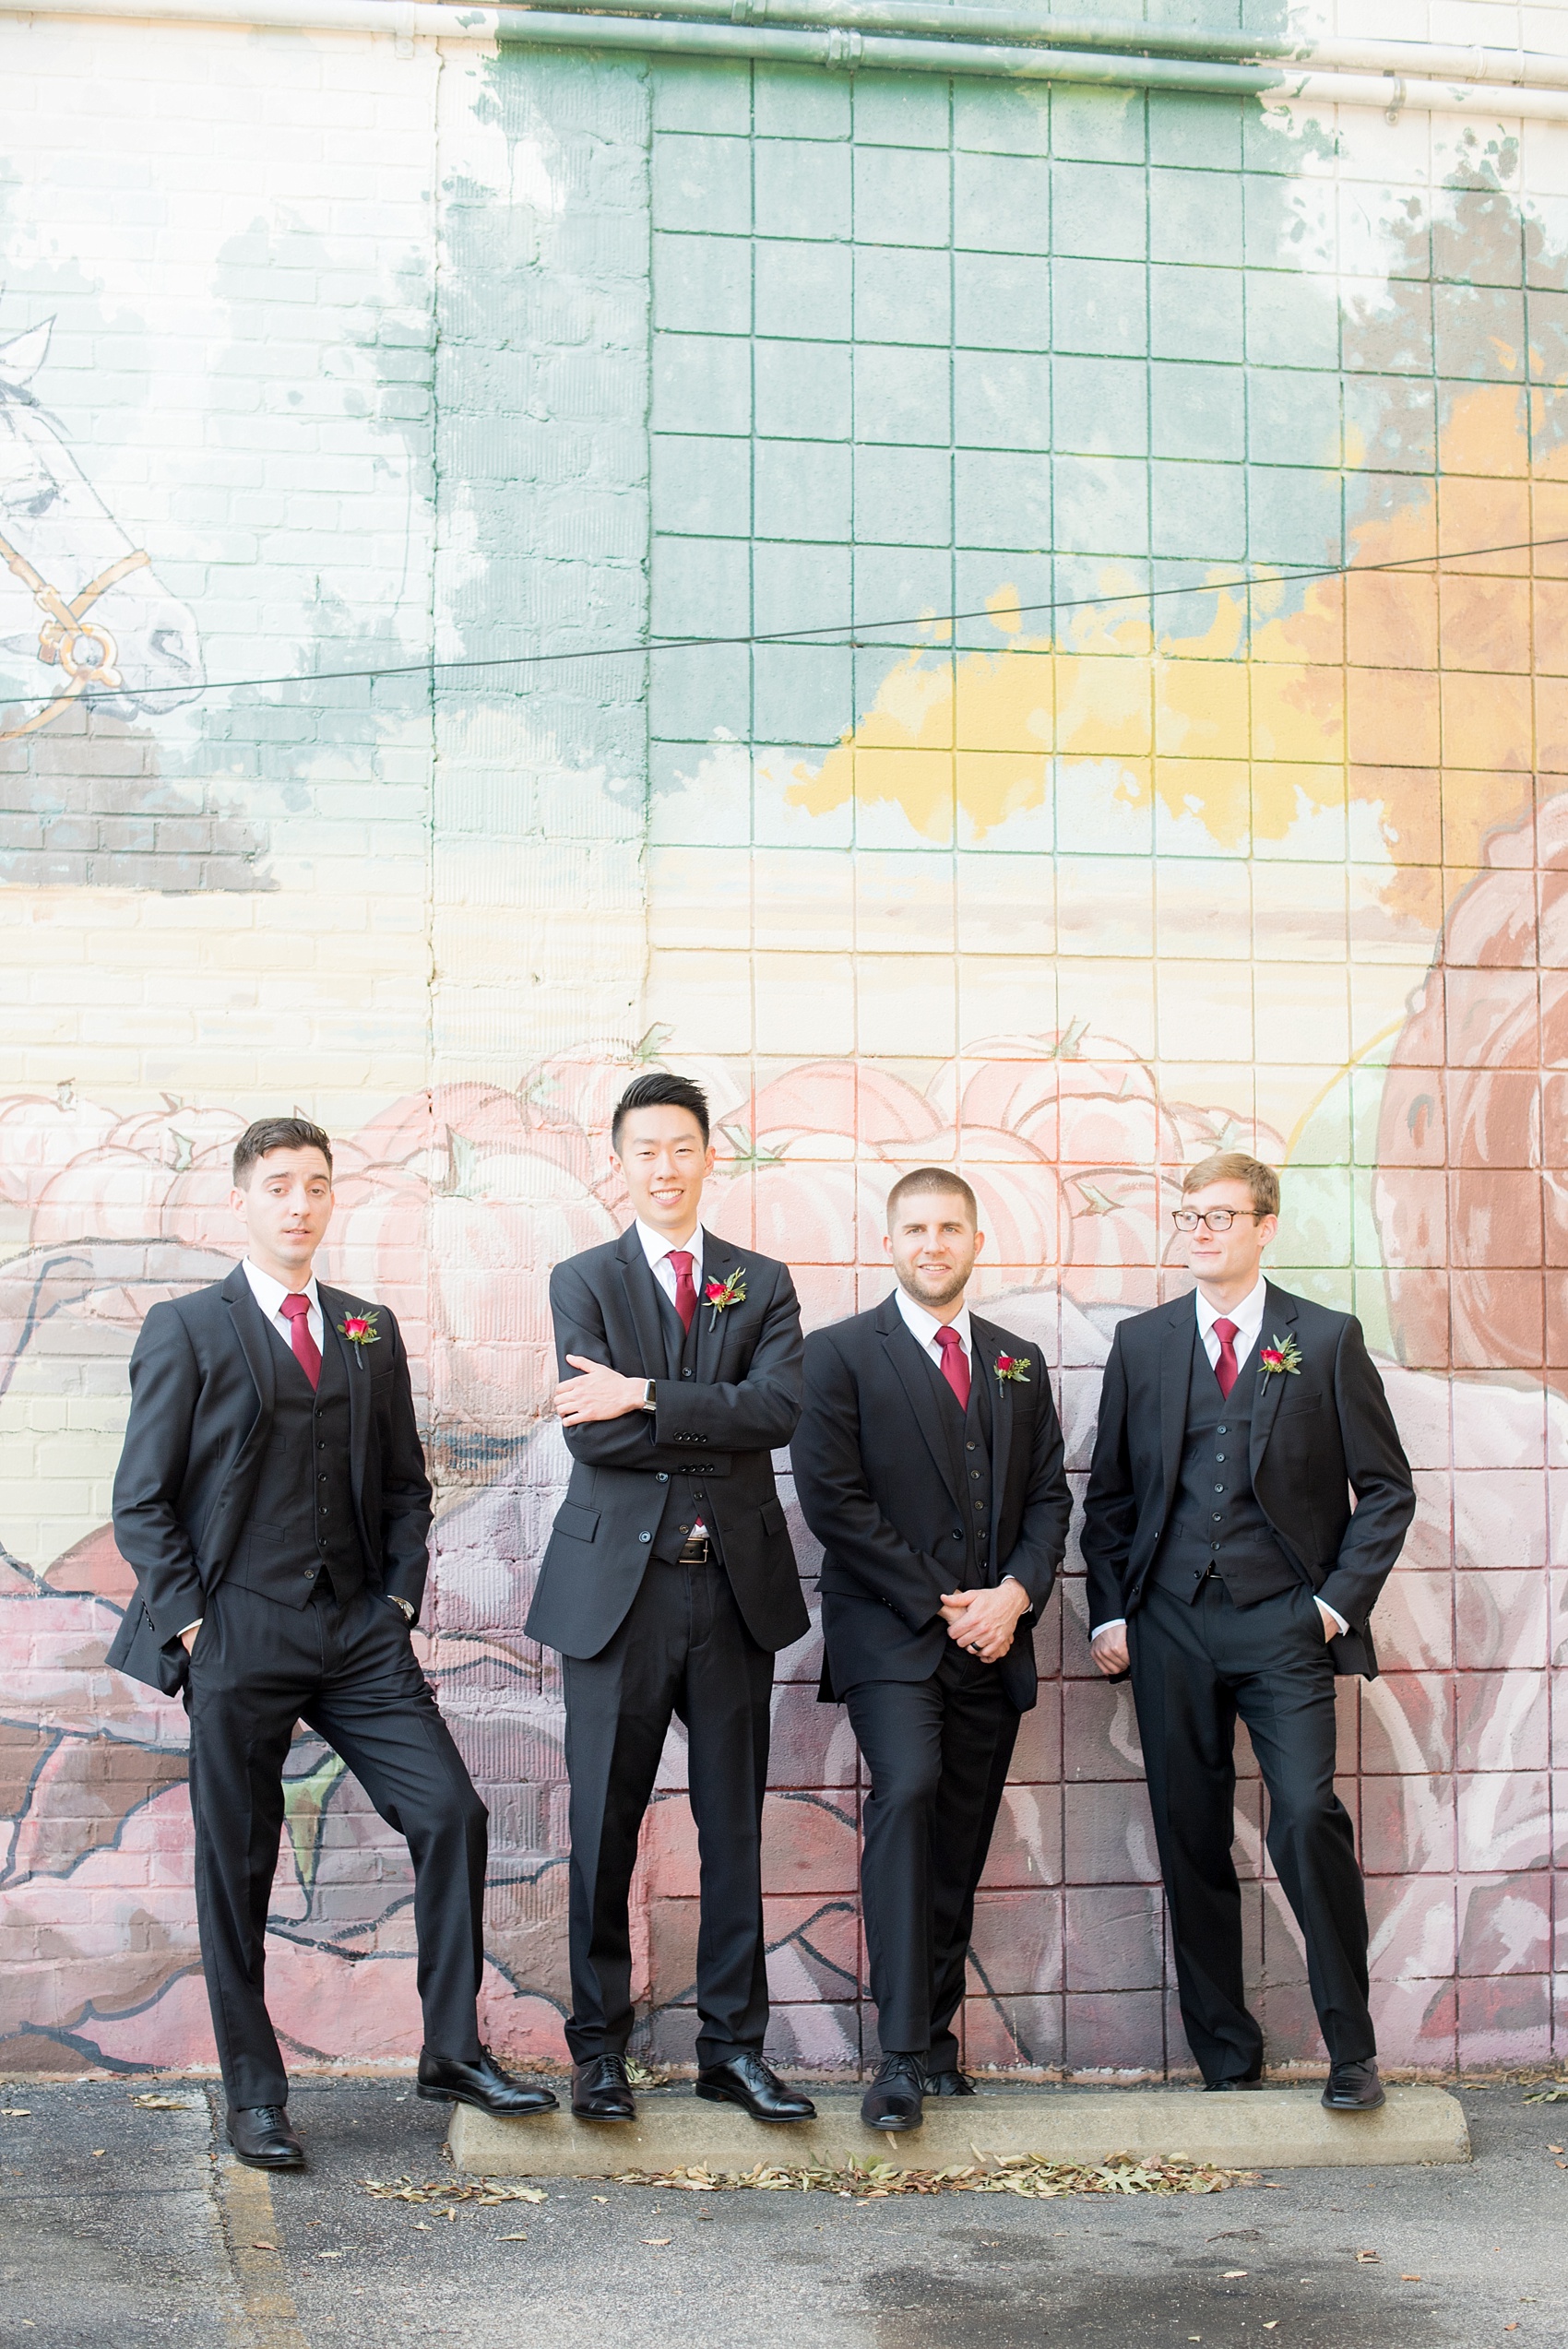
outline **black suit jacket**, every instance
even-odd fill
[[[597,1655],[619,1629],[640,1587],[675,1477],[701,1477],[705,1504],[742,1617],[757,1644],[773,1652],[801,1638],[810,1626],[770,1455],[789,1443],[799,1418],[802,1342],[799,1305],[786,1265],[704,1233],[703,1285],[740,1271],[745,1295],[719,1312],[699,1301],[695,1379],[670,1380],[658,1285],[634,1224],[617,1240],[568,1259],[553,1268],[550,1287],[560,1376],[570,1377],[569,1353],[655,1383],[657,1409],[563,1430],[574,1463],[565,1501],[557,1513],[526,1626],[529,1636],[577,1659]]]
[[[1376,1677],[1377,1666],[1368,1619],[1400,1551],[1417,1504],[1412,1477],[1382,1384],[1356,1318],[1296,1296],[1269,1282],[1259,1345],[1293,1337],[1302,1358],[1298,1371],[1260,1376],[1253,1412],[1250,1461],[1254,1494],[1277,1538],[1316,1594],[1352,1627],[1329,1643],[1336,1673]],[[1136,1612],[1171,1510],[1185,1435],[1195,1309],[1192,1295],[1120,1323],[1107,1362],[1082,1535],[1091,1625]]]
[[[132,1354],[130,1414],[113,1493],[116,1546],[137,1575],[137,1593],[109,1651],[109,1663],[172,1694],[184,1685],[188,1663],[178,1633],[202,1612],[245,1526],[268,1440],[275,1398],[276,1346],[241,1265],[221,1283],[150,1308]],[[372,1584],[419,1608],[427,1573],[432,1495],[414,1414],[406,1351],[392,1313],[320,1284],[325,1343],[343,1349],[349,1379],[350,1467],[357,1528]],[[340,1320],[375,1311],[381,1337],[362,1350],[337,1334]]]
[[[809,1336],[805,1349],[805,1405],[791,1455],[797,1490],[807,1524],[823,1545],[824,1697],[867,1679],[923,1680],[935,1670],[949,1633],[940,1611],[941,1596],[967,1581],[965,1524],[970,1498],[955,1488],[951,1451],[926,1365],[893,1296],[875,1308]],[[994,1572],[1016,1577],[1032,1602],[1000,1667],[1004,1691],[1020,1711],[1034,1707],[1038,1688],[1031,1630],[1051,1590],[1064,1551],[1070,1513],[1061,1427],[1039,1349],[972,1313],[973,1375],[990,1378],[992,1413],[991,1515]],[[992,1365],[1000,1354],[1032,1358],[1026,1382],[1001,1381]]]

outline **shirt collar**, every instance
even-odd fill
[[[1226,1318],[1235,1324],[1238,1338],[1245,1340],[1248,1349],[1256,1341],[1261,1330],[1265,1309],[1266,1275],[1261,1274],[1253,1290],[1238,1305],[1225,1312],[1210,1304],[1200,1290],[1194,1290],[1199,1335],[1206,1340],[1218,1318]]]
[[[693,1260],[692,1275],[695,1283],[700,1279],[704,1263],[704,1233],[700,1222],[687,1240],[683,1242],[671,1242],[636,1217],[634,1223],[650,1268],[657,1269],[676,1248],[689,1253]]]
[[[315,1273],[299,1290],[291,1290],[263,1271],[247,1257],[243,1262],[243,1268],[255,1298],[264,1313],[275,1319],[280,1314],[283,1300],[289,1294],[304,1294],[312,1308],[319,1311],[320,1306],[317,1284]]]
[[[907,1326],[919,1344],[937,1354],[936,1330],[944,1322],[957,1331],[966,1355],[972,1355],[969,1311],[966,1304],[957,1313],[942,1315],[921,1306],[909,1298],[900,1284],[894,1291],[896,1302]]]

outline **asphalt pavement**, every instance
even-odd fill
[[[1023,2200],[999,2193],[855,2201],[800,2191],[684,2192],[552,2179],[540,2202],[398,2201],[373,2197],[365,2179],[448,2182],[445,2107],[417,2101],[408,2079],[299,2082],[290,2109],[312,2156],[308,2173],[270,2177],[239,2167],[221,2141],[220,2098],[206,2082],[135,2079],[0,2085],[0,2341],[42,2349],[153,2349],[188,2340],[243,2349],[372,2349],[424,2338],[461,2349],[525,2341],[531,2349],[1517,2349],[1568,2342],[1568,2102],[1529,2105],[1517,2082],[1463,2092],[1477,2158],[1467,2167],[1279,2171],[1214,2195]],[[759,2158],[783,2158],[779,2132],[759,2132]]]

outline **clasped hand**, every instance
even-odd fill
[[[949,1637],[985,1663],[996,1662],[1010,1651],[1017,1622],[1029,1607],[1028,1595],[1016,1581],[1007,1580],[998,1586],[943,1595],[940,1604],[942,1614],[948,1626]]]
[[[564,1358],[580,1374],[559,1382],[552,1395],[553,1406],[564,1425],[576,1425],[613,1419],[643,1407],[647,1382],[643,1379],[625,1376],[585,1358],[570,1355]]]

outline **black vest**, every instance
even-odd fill
[[[1186,1599],[1194,1598],[1211,1567],[1238,1607],[1249,1606],[1293,1587],[1301,1578],[1275,1536],[1254,1494],[1250,1467],[1252,1419],[1258,1385],[1258,1352],[1255,1345],[1228,1397],[1223,1397],[1194,1317],[1194,1350],[1181,1469],[1169,1524],[1153,1572],[1157,1584]]]
[[[268,1319],[268,1334],[276,1354],[276,1389],[270,1437],[245,1529],[228,1569],[228,1580],[287,1605],[303,1608],[325,1572],[339,1601],[351,1597],[364,1581],[364,1563],[356,1524],[350,1472],[349,1378],[366,1374],[357,1363],[350,1370],[330,1328],[325,1334],[319,1384],[315,1394],[291,1349]]]
[[[954,1489],[964,1497],[964,1524],[967,1539],[967,1575],[963,1587],[973,1589],[995,1584],[996,1576],[992,1548],[992,1404],[987,1369],[971,1355],[971,1379],[967,1409],[960,1413],[956,1396],[923,1346],[921,1355],[937,1396]]]
[[[718,1555],[722,1556],[711,1506],[705,1507],[702,1479],[677,1475],[671,1477],[664,1513],[653,1544],[652,1558],[669,1563],[678,1559],[694,1524],[701,1518]],[[665,1375],[671,1380],[695,1380],[697,1334],[702,1313],[712,1309],[702,1304],[700,1296],[690,1331],[684,1330],[675,1306],[655,1276],[666,1356]]]

